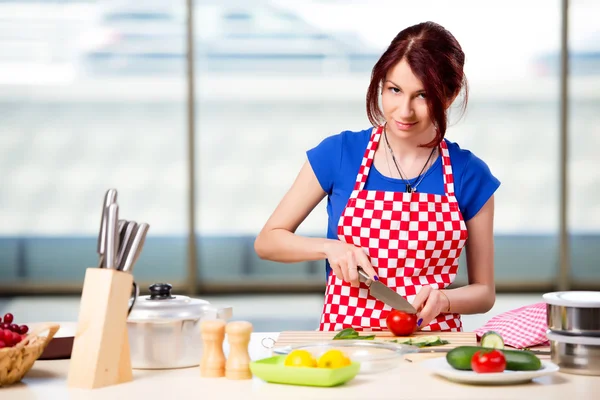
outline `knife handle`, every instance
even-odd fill
[[[363,269],[359,266],[358,269],[359,281],[367,284],[368,286],[372,282],[371,278],[365,273]]]
[[[103,204],[102,208],[100,229],[98,239],[97,248],[97,252],[100,257],[100,263],[99,267],[105,267],[105,259],[107,231],[107,218],[108,220],[107,212],[108,208],[111,204],[116,203],[117,197],[117,189],[109,189],[105,195]]]

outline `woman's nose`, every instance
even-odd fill
[[[398,109],[400,117],[406,122],[408,122],[412,119],[414,112],[413,108],[412,107],[412,103],[408,97],[405,97],[399,100]]]

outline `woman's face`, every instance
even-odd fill
[[[430,141],[435,134],[435,129],[428,110],[425,91],[421,82],[413,73],[405,58],[388,71],[382,90],[382,103],[383,113],[387,124],[386,128],[388,133],[403,139],[413,139],[420,137],[419,141],[425,143]]]

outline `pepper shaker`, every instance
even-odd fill
[[[251,333],[253,328],[251,323],[246,321],[235,321],[227,324],[226,329],[227,336],[230,347],[230,352],[226,362],[226,377],[229,379],[241,380],[242,379],[252,379],[252,374],[249,367],[250,359],[248,349]]]
[[[200,364],[200,372],[202,377],[223,377],[225,374],[225,370],[226,360],[223,349],[223,344],[225,333],[226,322],[223,320],[218,319],[214,320],[201,321],[201,330],[203,341],[203,352]]]

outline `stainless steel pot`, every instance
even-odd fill
[[[232,317],[232,307],[215,307],[205,300],[170,294],[172,287],[169,283],[158,283],[150,286],[150,296],[139,296],[127,320],[132,367],[136,369],[165,369],[198,366],[201,360],[203,343],[200,328],[201,321],[208,319],[221,319],[226,320]]]
[[[573,336],[561,335],[548,330],[547,336],[551,344],[551,360],[560,367],[561,372],[584,375],[591,375],[600,376],[600,337]]]
[[[548,328],[552,331],[563,335],[590,336],[600,337],[600,292],[588,291],[566,291],[564,292],[556,292],[544,294],[543,298],[547,305],[547,320]]]

